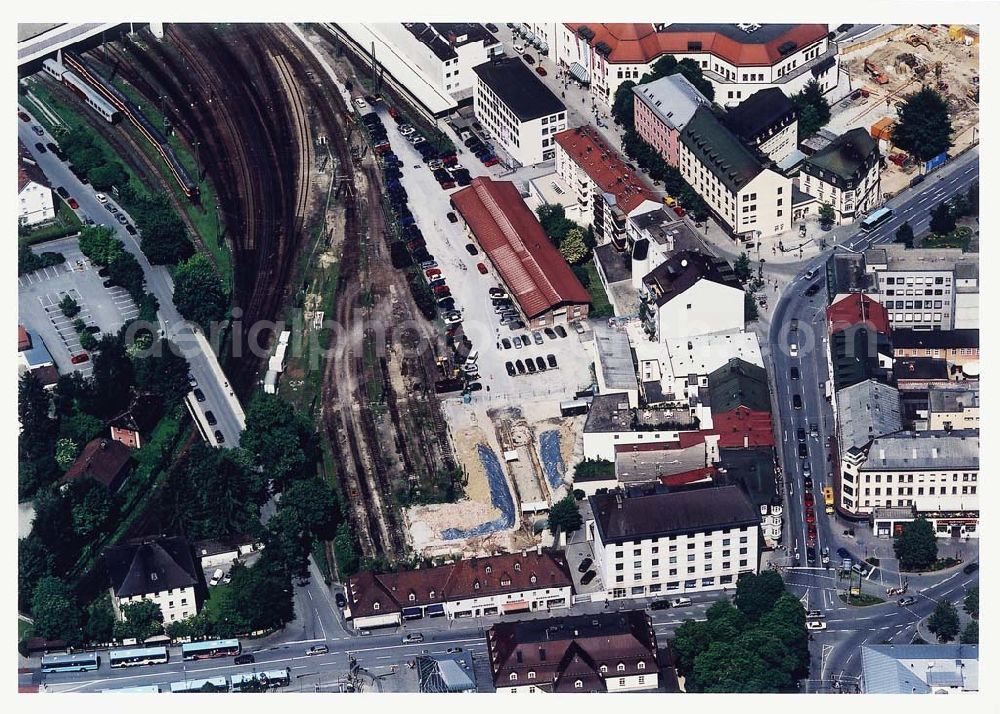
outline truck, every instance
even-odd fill
[[[825,512],[828,514],[834,514],[834,493],[832,487],[827,486],[822,489],[823,493],[825,508]]]

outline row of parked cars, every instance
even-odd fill
[[[487,167],[496,165],[499,161],[490,146],[477,136],[473,135],[464,141],[464,145]]]

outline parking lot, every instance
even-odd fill
[[[83,352],[78,335],[71,324],[77,318],[82,319],[87,326],[98,326],[102,333],[114,333],[127,321],[138,316],[138,308],[125,290],[119,287],[105,288],[97,268],[80,251],[76,238],[66,238],[33,247],[35,253],[60,252],[66,257],[65,263],[23,275],[18,278],[19,296],[19,322],[40,336],[51,354],[60,373],[68,373],[76,369],[88,378],[93,370],[91,360],[75,366],[71,361],[72,356]],[[66,318],[59,307],[60,301],[69,294],[80,306],[80,313],[73,319]]]
[[[461,223],[451,223],[446,216],[451,209],[449,195],[460,189],[442,190],[418,152],[397,130],[393,120],[381,106],[378,111],[387,129],[392,150],[402,162],[401,182],[408,195],[408,204],[427,244],[427,249],[434,257],[462,315],[463,330],[479,353],[479,373],[484,390],[472,393],[473,399],[520,401],[535,398],[570,399],[574,392],[592,383],[590,365],[593,360],[589,347],[583,344],[572,326],[564,326],[566,337],[541,335],[542,343],[537,344],[529,330],[512,331],[500,323],[500,318],[494,311],[488,289],[503,287],[484,253],[475,245],[476,255],[471,255],[465,246],[476,241],[467,234]],[[535,373],[508,375],[505,363],[509,361],[515,366],[518,359],[524,364],[529,357],[537,364]],[[519,349],[512,345],[516,335],[527,343]],[[546,370],[537,370],[539,356],[545,361]],[[548,355],[553,355],[557,366],[549,369]],[[482,262],[488,272],[482,275],[476,266]],[[505,349],[503,339],[509,340],[510,347]]]

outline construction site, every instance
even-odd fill
[[[914,177],[926,169],[892,144],[892,130],[897,118],[897,105],[909,95],[926,86],[934,87],[947,102],[953,129],[951,157],[978,143],[979,105],[979,34],[977,28],[959,25],[896,25],[883,36],[842,53],[841,61],[850,78],[850,90],[846,97],[831,107],[831,120],[827,128],[837,135],[856,127],[865,127],[877,141],[888,162],[881,179],[883,192],[891,195],[908,186]]]

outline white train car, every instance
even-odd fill
[[[121,118],[121,113],[89,85],[72,71],[64,70],[61,81],[83,100],[87,105],[111,124],[117,123]]]

